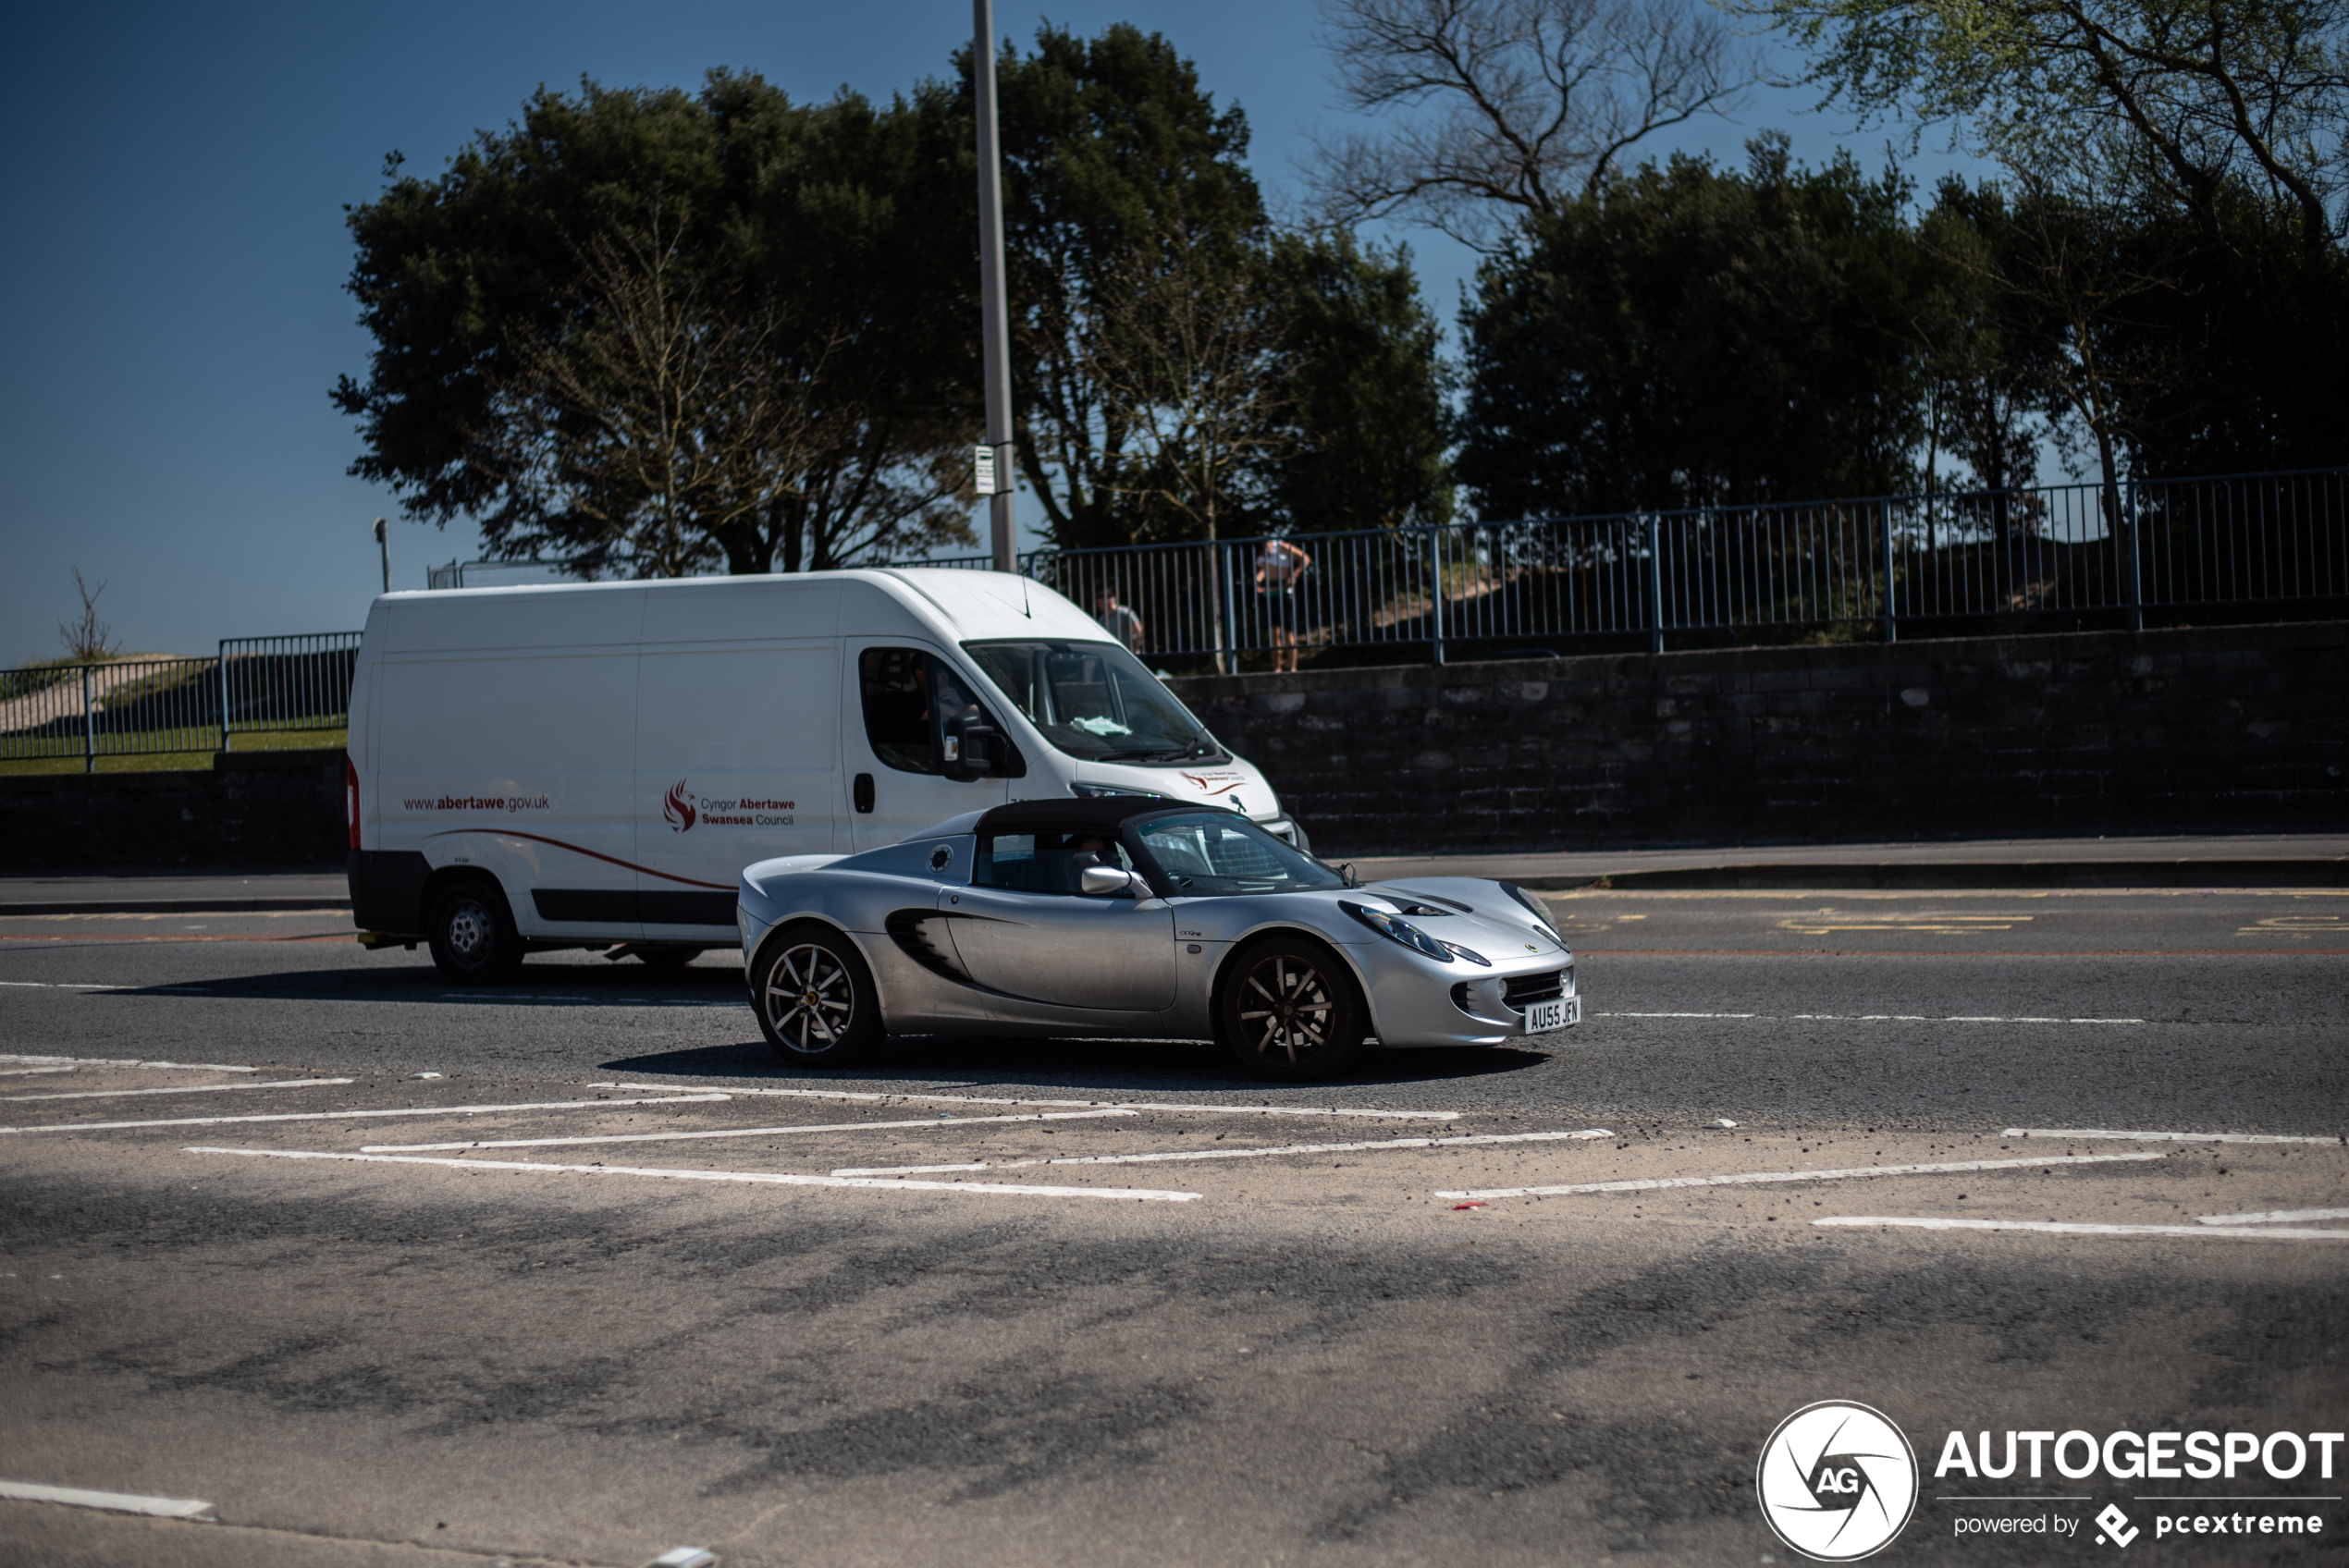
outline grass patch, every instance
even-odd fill
[[[94,770],[104,773],[212,769],[218,735],[216,729],[204,727],[193,729],[141,732],[102,738],[102,743],[137,745],[135,753],[100,753]],[[233,731],[229,737],[230,750],[237,753],[276,750],[343,748],[347,742],[347,729],[334,729]],[[78,747],[68,753],[29,756],[0,757],[0,776],[83,773],[86,760]],[[8,744],[6,738],[0,736],[0,747]]]

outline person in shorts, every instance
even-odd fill
[[[1312,557],[1298,546],[1278,539],[1264,540],[1254,578],[1273,644],[1273,668],[1275,672],[1297,670],[1303,628],[1298,589]]]
[[[1094,617],[1114,638],[1131,652],[1138,655],[1142,651],[1145,629],[1136,613],[1120,604],[1114,589],[1105,586],[1096,591]]]

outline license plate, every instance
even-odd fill
[[[1579,997],[1549,999],[1530,1004],[1522,1011],[1527,1034],[1542,1034],[1565,1028],[1580,1023]]]

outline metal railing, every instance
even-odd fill
[[[345,729],[360,631],[223,640],[215,657],[117,660],[0,670],[0,762],[80,758],[86,771],[94,771],[100,757],[226,752],[235,736],[328,734]]]
[[[2023,631],[2061,613],[2141,628],[2147,609],[2349,600],[2349,469],[2285,473],[1902,496],[1781,505],[1470,523],[1288,537],[1312,562],[1290,575],[1261,538],[1026,554],[1019,569],[1089,609],[1107,590],[1145,623],[1145,651],[1170,655],[1214,655],[1220,663],[1293,642],[1309,648],[1419,643],[1443,663],[1448,648],[1642,634],[1659,652],[1671,632],[1753,633],[1800,628],[1867,628],[1889,642],[1903,622],[1932,622],[1936,631]],[[892,564],[987,569],[989,557],[973,556]]]

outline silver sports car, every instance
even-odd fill
[[[1580,1023],[1573,957],[1536,898],[1508,884],[1471,878],[1416,877],[1362,887],[1231,812],[1135,796],[1014,802],[953,819],[895,845],[847,857],[797,856],[755,864],[742,874],[738,908],[750,995],[765,1034],[784,1060],[809,1067],[848,1064],[893,1031],[1215,1039],[1257,1073],[1295,1082],[1338,1073],[1371,1037],[1383,1046],[1491,1046]]]

